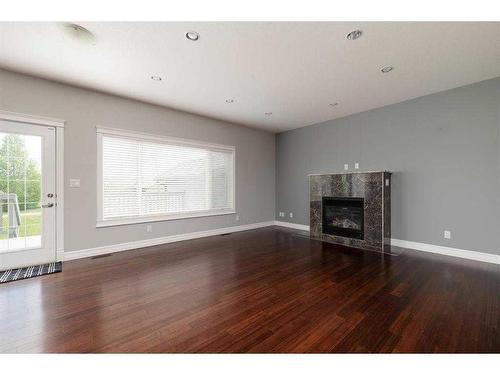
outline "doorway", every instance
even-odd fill
[[[37,125],[12,121],[0,120],[0,270],[23,267],[33,265],[48,263],[56,261],[56,207],[57,203],[56,188],[56,127]]]

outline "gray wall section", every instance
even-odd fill
[[[277,134],[277,193],[276,210],[286,212],[286,217],[276,219],[309,225],[308,173],[342,172],[344,163],[349,163],[350,172],[354,169],[354,162],[360,162],[360,170],[388,170],[393,172],[392,197],[392,238],[459,248],[469,250],[500,254],[500,145],[499,141],[500,123],[500,78],[498,78],[334,120]],[[443,239],[443,230],[452,230],[452,240]],[[289,211],[294,213],[293,219],[289,219]]]
[[[118,97],[0,70],[0,109],[17,112],[65,119],[65,250],[69,251],[177,234],[273,220],[275,215],[275,138],[273,134]],[[394,172],[392,191],[392,238],[500,254],[500,238],[497,234],[500,227],[500,79],[495,79],[335,120],[279,134],[276,138],[276,211],[286,211],[286,218],[275,218],[308,225],[308,173],[340,172],[346,162],[352,171],[354,162],[359,162],[361,170],[390,170]],[[146,233],[145,224],[96,229],[96,146],[95,125],[105,126],[232,145],[236,146],[236,207],[241,219],[237,223],[233,215],[159,222],[153,224],[153,233]],[[69,178],[81,178],[82,186],[78,189],[68,188]],[[452,240],[443,239],[444,229],[452,230]],[[294,213],[293,220],[288,217],[289,211]]]
[[[273,134],[140,102],[56,83],[45,80],[0,70],[0,109],[28,114],[66,119],[65,136],[64,170],[65,176],[65,250],[70,251],[171,235],[274,220],[275,205],[275,138]],[[236,146],[236,208],[241,221],[235,222],[235,215],[215,216],[153,223],[153,233],[146,233],[146,224],[130,225],[96,229],[96,132],[95,125],[191,139]],[[69,178],[81,178],[81,188],[68,188]]]

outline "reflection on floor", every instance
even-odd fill
[[[136,352],[183,353],[247,352],[268,353],[272,352],[333,353],[360,352],[367,353],[500,352],[500,271],[497,265],[405,249],[399,256],[391,256],[315,241],[284,228],[269,227],[260,229],[167,244],[113,254],[107,257],[89,258],[65,262],[63,272],[0,285],[0,352],[102,352],[113,353]]]

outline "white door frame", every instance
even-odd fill
[[[64,163],[64,131],[65,121],[60,119],[51,118],[31,115],[7,111],[0,109],[0,120],[5,120],[36,125],[55,127],[56,131],[55,149],[56,175],[56,190],[55,192],[57,200],[56,211],[56,250],[56,261],[64,261]]]

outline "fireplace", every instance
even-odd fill
[[[310,222],[310,234],[311,238],[335,244],[384,253],[391,253],[391,173],[386,171],[315,174],[309,176]]]
[[[338,197],[324,197],[322,199],[322,233],[338,236],[363,240],[364,236],[364,198]]]

